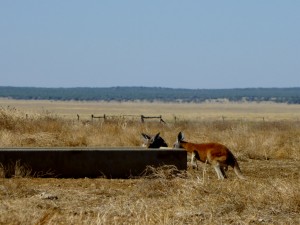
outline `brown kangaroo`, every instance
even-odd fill
[[[221,144],[217,143],[204,143],[200,144],[188,142],[184,141],[184,136],[181,131],[178,135],[177,140],[174,145],[175,148],[184,148],[188,152],[192,154],[191,161],[192,165],[194,165],[194,158],[202,162],[211,164],[214,168],[217,174],[218,179],[222,179],[227,178],[225,171],[230,165],[234,170],[235,174],[241,179],[246,179],[242,174],[237,160],[229,149],[225,146]]]

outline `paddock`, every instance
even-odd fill
[[[187,154],[185,150],[177,149],[150,149],[129,147],[123,148],[77,148],[0,148],[0,165],[6,173],[5,176],[9,177],[9,171],[14,170],[26,170],[31,175],[39,177],[75,178],[95,178],[99,177],[114,178],[130,178],[140,176],[148,166],[156,167],[166,165],[172,165],[176,166],[178,170],[187,170]]]

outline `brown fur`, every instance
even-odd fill
[[[230,165],[236,174],[240,179],[245,179],[241,171],[238,163],[236,159],[230,150],[225,146],[221,144],[217,143],[206,143],[200,144],[183,141],[184,138],[182,133],[180,132],[178,135],[177,141],[174,146],[178,148],[184,148],[188,152],[192,154],[191,164],[194,165],[194,158],[204,163],[211,164],[215,169],[219,179],[223,179],[227,177],[225,172]]]

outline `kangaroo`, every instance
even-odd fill
[[[154,136],[150,136],[146,134],[142,133],[143,138],[144,140],[143,147],[152,148],[168,147],[167,143],[165,142],[163,138],[160,137],[160,133],[158,133]]]
[[[200,144],[188,142],[184,141],[184,136],[182,132],[180,132],[174,145],[175,148],[184,148],[188,152],[192,154],[191,158],[191,162],[193,166],[198,163],[194,162],[194,158],[202,162],[211,164],[214,168],[217,174],[218,179],[222,179],[227,178],[225,171],[227,171],[229,165],[233,168],[236,175],[241,179],[246,179],[242,174],[237,160],[229,149],[225,146],[221,144],[217,143],[204,143]]]

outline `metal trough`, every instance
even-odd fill
[[[32,171],[30,173],[43,177],[76,178],[90,177],[88,178],[102,177],[104,176],[108,178],[127,178],[141,175],[148,165],[155,167],[166,165],[172,165],[176,166],[178,170],[187,170],[187,154],[185,150],[177,149],[156,149],[134,148],[2,148],[0,151],[0,166],[5,169],[13,166],[17,163]]]

